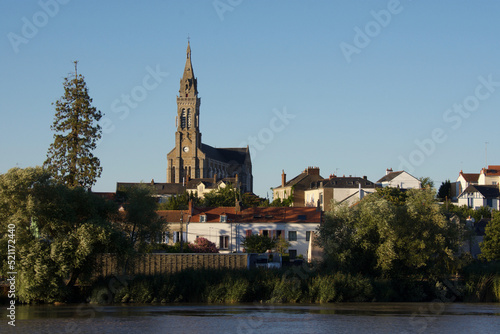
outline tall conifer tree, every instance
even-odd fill
[[[102,116],[101,112],[91,105],[92,100],[89,96],[87,87],[83,76],[77,73],[77,61],[75,61],[75,70],[74,77],[66,77],[64,83],[65,94],[55,102],[56,110],[55,118],[51,130],[55,132],[54,141],[49,148],[44,166],[62,183],[70,187],[81,186],[89,190],[94,184],[102,171],[99,159],[93,155],[92,151],[96,148],[97,141],[101,138],[101,128],[98,123]]]

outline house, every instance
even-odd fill
[[[303,172],[287,182],[286,178],[286,174],[282,170],[282,182],[280,186],[273,188],[273,199],[279,199],[283,200],[293,195],[293,207],[305,207],[305,191],[310,188],[311,183],[322,180],[319,167],[309,167],[303,171]]]
[[[330,178],[317,181],[311,183],[309,188],[305,192],[305,207],[314,207],[319,206],[323,210],[329,210],[332,200],[338,203],[346,203],[349,205],[361,200],[365,195],[373,193],[377,187],[381,187],[368,180],[366,176],[361,177],[338,177],[331,173]]]
[[[458,196],[470,185],[477,185],[480,173],[465,173],[461,170],[457,179],[455,183],[455,187],[453,197],[454,199],[458,199]]]
[[[498,185],[469,185],[458,197],[458,206],[466,205],[470,208],[476,209],[482,206],[486,206],[496,210],[500,209],[499,208],[499,198],[500,194]]]
[[[404,189],[416,189],[421,188],[421,182],[416,178],[405,171],[398,171],[394,172],[391,168],[386,170],[386,175],[377,181],[377,184],[383,187],[390,187]]]
[[[217,174],[212,178],[207,178],[188,180],[186,187],[186,191],[189,193],[196,194],[200,199],[204,198],[205,194],[212,191],[216,191],[227,186],[232,186],[236,185],[235,189],[240,187],[238,176],[236,173],[235,177],[228,177],[221,179],[217,179]]]
[[[496,165],[489,165],[488,168],[483,168],[480,172],[478,179],[478,184],[481,185],[499,185],[500,183],[500,166]]]
[[[310,238],[321,222],[323,213],[315,208],[293,208],[287,207],[249,208],[241,210],[237,207],[219,207],[217,208],[194,208],[181,212],[177,210],[161,210],[157,213],[168,222],[170,231],[169,238],[164,238],[163,242],[170,244],[180,241],[181,236],[183,241],[194,242],[197,237],[203,237],[216,244],[221,253],[235,253],[244,252],[241,242],[245,236],[256,234],[264,235],[273,238],[284,238],[291,243],[288,252],[292,260],[300,256],[307,258]]]

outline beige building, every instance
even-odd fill
[[[500,185],[500,166],[496,165],[489,165],[488,168],[484,168],[481,170],[479,175],[477,184],[482,185]]]
[[[305,206],[311,207],[315,207],[319,206],[323,211],[327,211],[331,209],[332,200],[341,204],[343,203],[350,205],[357,202],[367,195],[373,193],[378,186],[374,183],[368,180],[366,176],[362,177],[337,177],[333,174],[328,178],[311,183],[309,189],[305,191]]]
[[[286,178],[286,174],[282,170],[282,181],[280,186],[273,188],[273,200],[278,199],[284,200],[293,195],[293,207],[305,207],[305,191],[310,188],[311,183],[324,179],[320,176],[320,171],[319,167],[309,167],[300,174],[287,182]]]
[[[201,100],[198,95],[197,84],[197,79],[194,74],[191,58],[191,49],[188,41],[185,67],[180,83],[180,89],[177,98],[177,108],[175,146],[167,155],[167,183],[185,184],[190,179],[221,178],[234,178],[237,174],[242,192],[253,192],[253,185],[252,166],[249,147],[233,148],[215,148],[206,144],[202,143],[200,128],[200,110]]]

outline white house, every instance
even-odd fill
[[[499,190],[498,185],[469,185],[458,197],[458,206],[466,205],[470,208],[476,209],[482,206],[487,206],[498,211],[499,207],[499,198],[500,194]]]
[[[416,178],[405,171],[399,171],[393,172],[391,168],[386,170],[386,175],[377,181],[377,184],[383,187],[390,187],[404,189],[410,189],[417,188],[415,189],[421,188],[421,182]]]
[[[460,171],[459,175],[455,183],[455,191],[454,193],[457,198],[469,185],[477,185],[480,173],[463,173],[463,171]]]
[[[216,208],[196,208],[182,212],[178,210],[161,210],[157,212],[169,223],[170,233],[170,238],[164,238],[164,242],[172,244],[180,240],[181,236],[186,242],[194,242],[197,237],[203,237],[216,244],[220,253],[244,252],[241,242],[245,236],[256,234],[279,238],[284,238],[291,243],[288,252],[292,260],[301,255],[307,260],[310,237],[320,224],[323,213],[315,208],[296,208],[286,207],[252,208],[240,210],[234,207],[220,207]]]

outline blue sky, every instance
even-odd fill
[[[2,0],[0,4],[0,174],[15,166],[24,167],[42,165],[53,135],[50,129],[55,112],[52,103],[62,96],[64,77],[73,72],[73,60],[79,60],[79,70],[85,77],[94,106],[105,114],[105,133],[95,153],[100,159],[104,172],[93,189],[97,191],[115,191],[116,182],[166,181],[166,155],[174,146],[176,99],[184,65],[188,34],[191,41],[193,67],[202,101],[200,120],[203,142],[216,147],[232,147],[251,144],[255,190],[258,195],[266,196],[270,188],[280,184],[282,169],[290,179],[309,166],[319,166],[324,177],[330,174],[365,176],[374,182],[384,175],[386,168],[405,169],[416,177],[429,176],[438,186],[446,179],[455,180],[460,170],[477,173],[487,163],[500,165],[498,124],[500,120],[500,49],[498,45],[500,1],[488,1],[267,1],[234,0],[200,1],[154,1]],[[127,106],[122,99],[125,94],[136,98]],[[145,90],[144,79],[156,71],[156,80],[145,79],[149,89]]]

